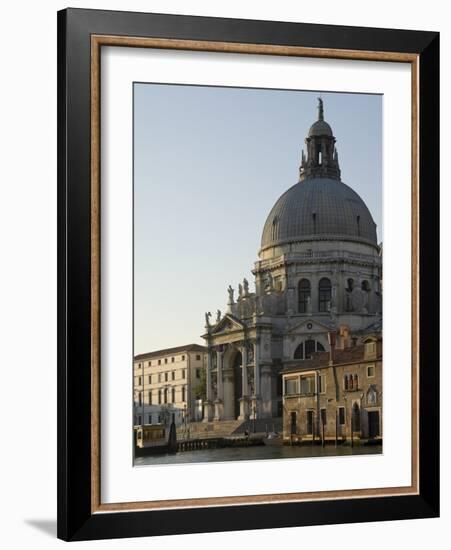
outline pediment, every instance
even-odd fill
[[[239,320],[230,314],[226,314],[212,329],[212,334],[215,334],[231,332],[237,330],[243,330],[245,327],[243,323]]]
[[[322,332],[320,333],[328,332],[334,330],[334,326],[312,319],[305,319],[300,322],[296,324],[288,330],[288,334],[305,333],[315,333]]]

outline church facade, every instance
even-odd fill
[[[227,310],[223,316],[218,309],[215,319],[207,312],[204,338],[207,349],[206,384],[206,400],[204,404],[204,421],[281,417],[283,407],[282,370],[310,358],[314,352],[329,350],[328,334],[345,326],[358,344],[369,334],[381,333],[382,324],[382,253],[377,241],[376,225],[365,203],[353,189],[342,182],[335,137],[330,126],[324,119],[323,101],[319,99],[317,120],[310,127],[302,154],[298,181],[277,200],[264,225],[258,258],[252,270],[256,291],[251,292],[246,278],[238,287],[238,293],[229,285]]]

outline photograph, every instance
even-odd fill
[[[362,23],[352,10],[338,24],[308,15],[308,11],[291,19],[177,13],[161,13],[69,8],[58,11],[58,339],[57,415],[58,469],[57,536],[65,541],[240,531],[278,533],[282,528],[353,524],[353,530],[368,523],[440,516],[439,348],[439,74],[440,32],[419,29],[428,23],[399,12],[398,28],[377,17]]]
[[[133,353],[129,367],[133,382],[130,416],[135,466],[333,456],[345,460],[348,455],[383,454],[383,300],[383,180],[383,95],[315,90],[293,90],[133,82]]]

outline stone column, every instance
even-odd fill
[[[217,395],[218,399],[223,399],[223,379],[222,375],[223,365],[223,360],[224,352],[220,350],[216,351],[217,363]]]
[[[242,369],[242,395],[240,401],[240,413],[239,420],[247,420],[249,417],[249,404],[248,387],[247,364],[247,352],[246,341],[241,347],[242,363],[241,367]]]
[[[246,343],[241,347],[242,363],[242,397],[248,397],[248,387],[247,364],[247,350]]]
[[[316,276],[312,276],[311,279],[311,297],[309,307],[309,313],[312,314],[318,312],[319,308],[319,295],[318,288],[319,278]]]
[[[211,401],[212,397],[212,391],[211,370],[212,366],[211,355],[212,352],[209,348],[207,355],[206,376],[206,397],[207,401]]]
[[[294,288],[288,288],[286,293],[287,295],[287,315],[293,315],[297,312],[297,307],[295,299],[295,292]]]
[[[259,342],[257,338],[253,345],[254,354],[253,352],[254,360],[254,394],[252,397],[252,408],[253,418],[256,419],[260,418],[260,399],[261,401],[260,392],[260,363]]]
[[[223,357],[224,353],[221,349],[216,351],[217,365],[217,398],[214,403],[215,409],[214,420],[222,420],[224,415],[224,403],[223,405],[224,395],[223,376],[222,372],[223,362]]]
[[[336,278],[337,277],[333,277],[331,282],[332,286],[331,291],[331,301],[330,312],[333,313],[337,313],[338,309],[338,284]]]
[[[213,419],[212,401],[212,395],[211,372],[211,348],[209,348],[207,354],[206,377],[206,400],[204,404],[204,417],[203,422],[209,422]]]
[[[257,339],[253,344],[254,352],[254,378],[255,392],[255,396],[260,396],[260,369],[259,360],[260,362],[259,343]]]
[[[271,365],[261,365],[261,418],[268,418],[272,417],[272,372]]]
[[[234,374],[233,369],[229,368],[225,368],[223,371],[223,378],[224,382],[223,387],[224,400],[223,407],[223,420],[230,420],[235,419],[234,392]],[[238,398],[238,396],[235,397]]]

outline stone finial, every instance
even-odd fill
[[[324,120],[324,112],[323,101],[321,97],[319,97],[318,100],[318,120]]]
[[[221,319],[221,311],[218,309],[216,313],[216,323],[219,323]]]

